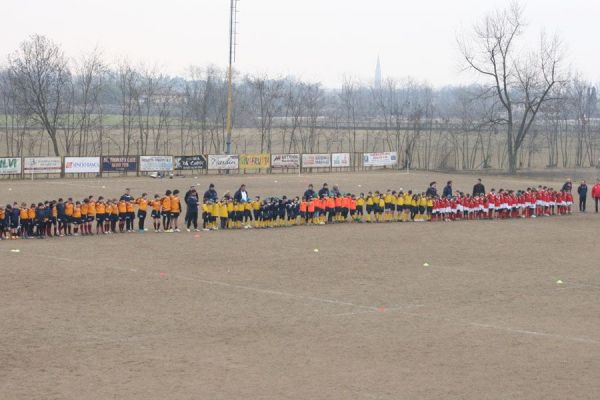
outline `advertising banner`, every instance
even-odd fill
[[[6,158],[0,158],[0,175],[17,174],[21,174],[21,158],[17,157],[18,158],[12,158],[8,157]]]
[[[331,163],[331,159],[330,154],[302,154],[302,168],[317,168],[330,167]]]
[[[350,154],[348,153],[332,153],[331,156],[331,163],[332,167],[349,167],[350,165]]]
[[[102,159],[102,172],[137,172],[137,157],[133,156],[103,156]]]
[[[208,155],[208,170],[231,170],[238,169],[239,165],[239,155]]]
[[[271,168],[300,168],[300,154],[271,154]]]
[[[100,157],[65,157],[65,173],[100,173]]]
[[[167,171],[173,171],[173,156],[140,156],[140,172]]]
[[[367,167],[372,166],[391,166],[397,164],[398,160],[397,152],[384,152],[380,153],[363,153],[363,166]]]
[[[193,156],[178,156],[174,157],[175,170],[198,170],[207,168],[207,158],[203,155],[197,155]]]
[[[240,154],[239,159],[239,169],[265,169],[269,168],[270,164],[270,154],[266,153],[260,153],[256,154]]]
[[[25,174],[40,174],[61,173],[62,165],[62,161],[61,157],[24,157],[23,168]]]

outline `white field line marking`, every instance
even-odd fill
[[[440,319],[450,323],[500,331],[530,336],[551,338],[589,344],[600,344],[600,341],[583,337],[570,336],[551,333],[534,331],[511,327],[505,327],[494,325],[475,322],[466,320],[443,317],[430,316],[419,313],[410,312],[401,308],[393,310],[400,314],[421,318]],[[298,295],[286,292],[251,287],[223,282],[169,274],[169,276],[195,281],[207,284],[243,290],[272,295],[308,300],[325,303],[332,304],[355,307],[370,311],[377,311],[380,307],[359,305],[353,303],[336,300],[320,298],[319,297]],[[32,254],[32,256],[55,259],[72,263],[78,261],[70,258]],[[131,272],[131,268],[122,268],[111,266],[105,266],[108,268],[121,271]],[[156,275],[153,271],[147,275]]]
[[[407,309],[411,308],[415,308],[424,307],[424,305],[420,304],[409,304],[404,306],[398,307],[386,308],[382,311],[381,312],[379,308],[375,310],[363,310],[354,312],[350,312],[330,315],[333,317],[344,316],[349,316],[361,314],[366,313],[384,313]]]
[[[334,299],[330,299],[311,296],[300,295],[286,292],[268,289],[264,289],[219,281],[209,280],[177,274],[174,277],[187,280],[194,281],[206,284],[211,285],[256,292],[259,293],[284,297],[308,300],[315,302],[360,308],[370,311],[376,311],[379,307],[361,305]]]
[[[248,286],[224,282],[220,281],[210,280],[178,274],[167,273],[167,276],[186,280],[198,282],[210,285],[255,292],[265,294],[278,296],[305,300],[309,300],[315,302],[360,308],[371,311],[376,311],[380,308],[376,306],[368,306],[356,304],[349,302],[334,299],[330,299],[312,296],[301,295],[280,291],[268,289],[264,289]],[[88,260],[78,260],[62,257],[43,255],[32,254],[32,256],[47,258],[73,263],[84,261],[91,262]],[[111,269],[126,272],[135,272],[138,271],[131,268],[118,267],[107,265],[104,267]],[[157,272],[148,272],[148,275],[156,276]]]
[[[491,271],[479,270],[468,269],[459,267],[455,267],[443,265],[430,265],[427,267],[423,267],[423,268],[428,270],[443,269],[451,270],[459,272],[471,273],[478,274],[487,274],[498,275],[499,273]]]
[[[453,318],[434,316],[402,310],[395,311],[400,314],[419,318],[423,318],[433,320],[440,320],[457,325],[461,325],[487,329],[529,336],[542,337],[589,344],[600,344],[600,341],[585,337],[581,337],[529,330],[519,328],[494,325],[475,322],[458,318]]]
[[[503,330],[508,332],[522,334],[527,335],[547,337],[578,342],[584,343],[595,344],[600,344],[600,342],[589,338],[572,336],[568,336],[557,334],[542,332],[521,329],[517,328],[497,326],[495,325],[485,324],[473,322],[469,322],[470,325],[487,329],[499,330]]]
[[[61,182],[60,182],[45,182],[43,183],[48,183],[56,185],[63,185],[81,187],[95,188],[105,190],[107,189],[102,189],[103,184],[94,185],[82,183]]]
[[[600,285],[589,284],[585,284],[583,283],[566,281],[565,283],[564,281],[565,288],[585,288],[600,289]]]
[[[596,284],[583,283],[581,282],[567,280],[563,280],[561,284],[557,284],[558,289],[570,289],[583,288],[600,289],[600,285]],[[551,277],[551,279],[560,279],[556,277],[555,277]]]

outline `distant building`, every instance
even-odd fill
[[[382,84],[382,77],[380,61],[379,55],[377,58],[377,62],[375,71],[374,84],[375,88],[381,88]]]

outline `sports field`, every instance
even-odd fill
[[[147,233],[0,242],[0,399],[459,399],[599,399],[600,391],[600,216],[591,213],[527,220],[414,223],[352,224],[269,229],[163,234]],[[308,183],[338,185],[343,192],[395,189],[424,190],[432,179],[441,187],[450,178],[456,189],[470,190],[476,176],[386,172],[357,174],[230,176],[153,180],[149,178],[1,182],[0,203],[98,195],[118,196],[128,186],[136,196],[143,191],[153,194],[177,188],[183,191],[196,182],[201,193],[213,181],[220,195],[246,182],[250,195],[300,195]],[[565,176],[553,181],[484,176],[486,188],[519,189],[542,183],[559,187]]]

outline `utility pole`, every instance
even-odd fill
[[[232,65],[235,60],[236,41],[237,11],[237,4],[238,0],[230,0],[230,12],[229,35],[229,58],[227,79],[228,79],[227,107],[226,126],[226,130],[227,134],[226,139],[226,154],[231,154],[232,119],[233,98],[232,87]]]

